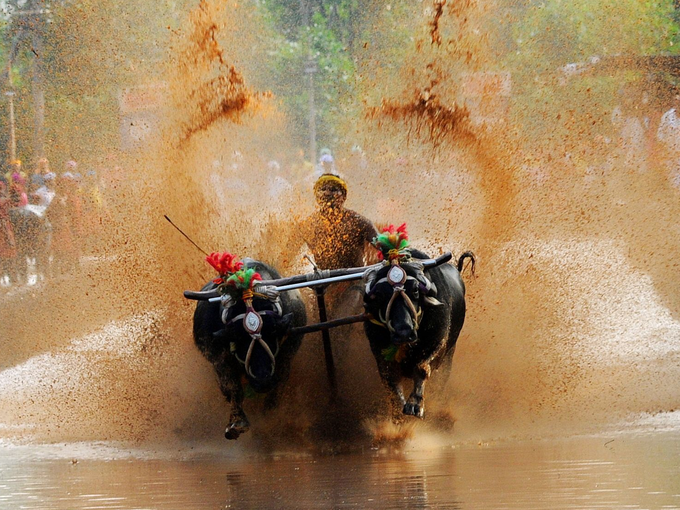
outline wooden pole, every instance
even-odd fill
[[[331,402],[335,401],[337,397],[337,381],[330,337],[330,333],[328,329],[322,329],[322,336],[327,375],[329,383],[331,395]],[[315,290],[317,299],[319,318],[320,322],[323,323],[327,322],[327,313],[324,295],[325,293],[326,287],[317,287]]]
[[[9,103],[9,125],[10,129],[9,150],[9,156],[10,162],[15,161],[17,156],[16,151],[16,132],[15,123],[14,100],[15,93],[13,89],[12,64],[12,61],[8,58],[7,69],[9,90],[4,93],[8,97]]]
[[[310,325],[295,327],[291,328],[290,333],[293,334],[306,334],[330,329],[335,327],[360,322],[364,322],[371,319],[370,314],[363,314],[355,315],[342,318],[334,319],[328,321]]]

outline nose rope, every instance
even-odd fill
[[[422,317],[422,310],[416,310],[415,306],[402,285],[393,285],[393,292],[386,309],[384,317],[381,310],[379,313],[380,322],[387,327],[390,332],[394,333],[395,331],[391,324],[390,313],[393,305],[396,299],[397,295],[401,295],[414,322],[414,330],[418,331],[420,321]]]
[[[262,338],[260,334],[251,334],[251,340],[246,356],[244,363],[246,372],[255,379],[258,378],[252,373],[250,363],[251,358],[254,345],[256,341],[258,341],[270,358],[272,362],[272,366],[270,376],[274,374],[276,361],[275,356],[272,352],[270,348],[267,344]]]
[[[387,326],[390,331],[395,332],[391,326],[390,313],[393,305],[398,295],[401,295],[414,322],[414,328],[417,332],[419,324],[420,313],[416,310],[415,306],[402,285],[399,287],[395,286],[386,310],[385,317]]]
[[[263,297],[269,299],[267,295],[261,294],[248,289],[243,292],[242,300],[246,303],[246,312],[238,315],[227,321],[227,317],[229,308],[225,308],[222,313],[222,320],[224,324],[231,324],[242,320],[244,328],[251,338],[245,360],[242,360],[234,350],[233,354],[238,361],[243,364],[247,374],[257,380],[251,369],[251,359],[253,350],[256,342],[263,348],[271,360],[272,364],[270,376],[274,374],[276,363],[276,356],[280,348],[278,341],[276,347],[276,353],[273,353],[270,347],[263,339],[259,331],[262,325],[261,321],[256,331],[251,331],[246,321],[250,312],[260,316],[272,313],[281,316],[282,310],[278,296],[272,300],[275,310],[271,311],[267,310],[256,311],[252,305],[252,301],[253,297]],[[230,300],[224,300],[230,308],[234,303]]]
[[[254,377],[254,376],[251,371],[250,367],[250,363],[252,352],[256,338],[256,335],[251,335],[251,341],[248,348],[245,361],[244,363],[246,372],[252,377]]]

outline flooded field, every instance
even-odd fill
[[[219,444],[135,449],[127,449],[105,444],[58,444],[40,447],[4,447],[0,468],[0,508],[83,509],[127,509],[310,508],[507,509],[680,509],[680,436],[678,416],[664,415],[619,425],[616,430],[585,436],[524,441],[501,440],[475,444],[455,444],[447,447],[421,444],[406,447],[398,452],[372,449],[330,456],[302,452],[259,453]]]
[[[310,365],[320,365],[321,355],[316,337],[309,337],[293,373],[293,388],[280,411],[271,416],[254,415],[253,431],[236,442],[221,439],[227,411],[208,366],[188,341],[171,342],[166,335],[167,311],[161,309],[105,325],[94,332],[33,355],[0,372],[0,451],[0,508],[80,509],[105,508],[145,509],[202,508],[492,508],[505,509],[680,508],[680,415],[665,408],[677,391],[669,381],[678,380],[680,326],[655,297],[650,283],[638,283],[634,293],[609,291],[617,298],[602,300],[603,289],[586,292],[571,312],[560,317],[559,332],[538,318],[533,326],[569,348],[568,352],[545,348],[527,352],[535,371],[548,364],[552,374],[532,375],[528,369],[519,381],[507,372],[495,375],[514,381],[502,393],[488,394],[497,361],[477,356],[473,336],[487,326],[475,325],[475,310],[455,358],[454,399],[447,405],[455,420],[452,431],[435,420],[442,407],[437,403],[424,423],[414,419],[377,441],[382,406],[365,396],[366,390],[380,401],[382,393],[367,352],[353,360],[336,342],[342,401],[355,403],[355,408],[327,409],[328,390],[322,373],[310,372]],[[571,242],[535,246],[534,263],[551,266],[550,260],[569,261],[585,250],[604,253],[614,271],[618,265],[615,246]],[[580,384],[564,392],[543,384],[555,378],[575,377]],[[578,331],[585,326],[598,340],[579,339]],[[553,266],[542,278],[560,278]],[[556,356],[575,361],[561,365],[553,362]],[[517,246],[508,246],[502,257],[511,257]],[[574,372],[577,359],[589,365]],[[256,401],[246,403],[249,411],[259,407]],[[616,286],[626,287],[625,277]],[[363,380],[359,389],[351,384]],[[363,343],[358,335],[351,342]]]

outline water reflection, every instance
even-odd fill
[[[508,509],[680,508],[680,431],[640,436],[619,436],[614,439],[598,437],[482,445],[466,445],[430,451],[407,451],[400,453],[370,452],[332,456],[235,454],[234,450],[189,456],[184,451],[174,459],[164,451],[163,459],[121,458],[117,460],[67,459],[65,449],[61,459],[40,460],[31,448],[5,448],[0,463],[0,508],[81,509],[130,509],[301,508]]]

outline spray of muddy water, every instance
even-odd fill
[[[601,121],[602,102],[588,96],[588,82],[571,100],[577,104],[569,113],[564,140],[551,139],[562,156],[556,161],[540,156],[540,140],[527,140],[519,125],[470,122],[477,104],[462,107],[467,74],[490,70],[521,75],[521,69],[500,68],[489,48],[495,43],[490,26],[509,10],[472,1],[455,3],[436,0],[428,13],[427,31],[415,45],[414,57],[401,71],[412,78],[368,113],[380,122],[390,118],[406,126],[419,141],[434,150],[444,145],[458,156],[453,174],[462,171],[473,174],[477,191],[469,193],[455,213],[457,219],[477,215],[477,225],[463,234],[437,226],[450,224],[426,191],[421,198],[429,204],[426,215],[430,242],[440,235],[460,251],[471,244],[480,257],[483,270],[469,288],[469,318],[456,354],[456,376],[451,389],[461,427],[521,433],[537,426],[563,430],[636,412],[676,409],[679,397],[667,378],[669,366],[660,368],[666,358],[677,359],[677,351],[672,347],[678,340],[677,262],[673,259],[678,247],[668,210],[677,211],[677,192],[667,178],[667,169],[650,153],[643,165],[615,153],[624,144],[600,145],[599,150],[608,154],[606,164],[597,164],[598,154],[590,154],[590,166],[574,164],[571,155],[591,152],[596,135],[590,128]],[[560,56],[552,56],[553,74],[559,74]],[[437,185],[441,185],[447,174],[435,169]],[[640,86],[653,90],[648,76]],[[638,66],[625,71],[643,73],[647,70]],[[559,112],[554,125],[561,127]],[[579,117],[573,110],[589,112]]]
[[[370,173],[353,166],[340,167],[351,186],[348,205],[378,222],[408,222],[413,243],[430,251],[471,249],[480,257],[477,278],[464,274],[468,290],[468,316],[454,359],[454,375],[446,388],[428,393],[432,413],[457,420],[445,441],[529,435],[542,431],[570,431],[633,413],[677,409],[677,346],[680,336],[677,262],[677,191],[669,186],[659,166],[640,173],[619,160],[584,170],[572,155],[593,154],[590,133],[585,123],[570,117],[558,158],[543,151],[540,141],[527,136],[513,115],[495,127],[475,122],[475,104],[465,104],[464,77],[486,70],[505,72],[493,51],[494,22],[506,12],[503,5],[437,1],[408,8],[401,21],[417,35],[394,65],[391,19],[375,12],[375,36],[359,58],[366,107],[359,118],[347,118],[346,138],[360,143],[369,156]],[[290,221],[312,209],[311,195],[302,183],[290,204],[272,204],[266,199],[267,158],[291,151],[287,121],[264,84],[252,85],[253,59],[261,24],[248,7],[201,1],[174,36],[166,68],[168,97],[163,131],[151,148],[131,162],[114,229],[106,234],[116,261],[53,283],[44,291],[3,298],[2,336],[10,354],[0,375],[0,419],[10,436],[42,440],[196,438],[220,436],[227,412],[210,367],[193,346],[191,335],[192,304],[181,299],[182,289],[197,289],[212,276],[201,255],[162,218],[166,213],[206,251],[227,250],[274,264],[284,274],[308,270],[290,240]],[[255,423],[267,436],[287,428],[282,441],[310,439],[326,390],[319,341],[310,335],[298,355],[283,406],[273,417]],[[360,433],[363,421],[385,410],[371,352],[353,328],[337,344],[337,361],[349,430]],[[603,106],[585,94],[568,98],[597,117]],[[22,317],[33,317],[48,334],[37,335]],[[378,423],[373,429],[388,436],[396,434]]]

